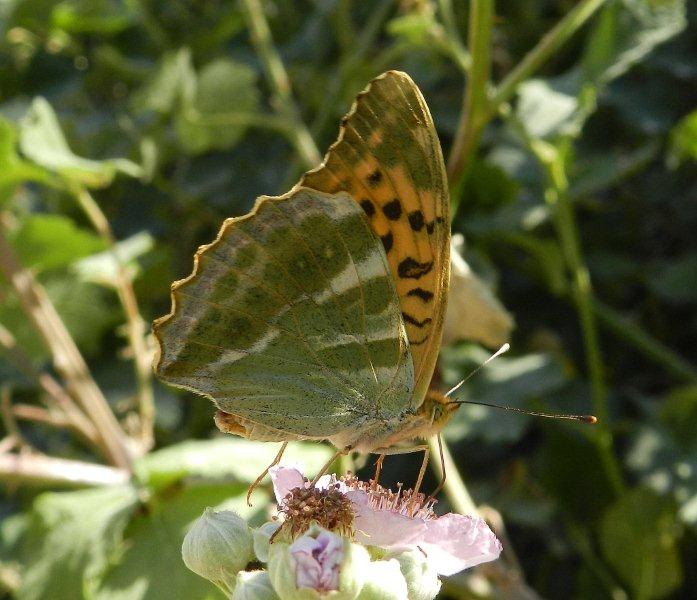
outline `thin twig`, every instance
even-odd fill
[[[125,484],[129,479],[130,475],[127,470],[97,464],[51,457],[35,453],[13,454],[0,454],[0,481],[9,482],[20,481],[24,484],[43,486],[65,485],[72,486],[104,486]]]
[[[286,117],[293,125],[290,131],[291,139],[295,148],[307,168],[311,168],[319,164],[321,155],[308,129],[300,117],[300,113],[293,99],[291,84],[283,63],[274,45],[270,30],[261,3],[257,0],[241,0],[253,44],[258,55],[262,62],[268,84],[272,92],[273,103],[275,108],[281,115]]]
[[[530,77],[548,60],[553,56],[556,52],[607,0],[582,0],[571,9],[526,55],[521,61],[501,82],[492,95],[489,107],[489,117],[495,116],[500,106],[511,99],[519,84]]]
[[[602,324],[620,338],[631,344],[648,358],[663,366],[676,377],[688,383],[697,383],[697,369],[689,362],[683,358],[670,348],[649,334],[631,320],[610,306],[594,298],[593,306],[595,313]]]
[[[16,343],[14,336],[0,323],[0,345],[4,350],[6,356],[11,364],[28,379],[36,382],[45,393],[44,402],[47,406],[60,410],[70,422],[70,427],[80,435],[96,449],[101,452],[105,451],[100,438],[93,424],[77,405],[60,383],[52,375],[37,370],[30,359]]]
[[[85,361],[76,345],[42,286],[35,280],[31,272],[21,267],[0,226],[0,271],[12,286],[23,310],[51,353],[54,366],[64,379],[73,396],[93,422],[102,440],[109,459],[116,466],[129,468],[131,460],[127,438],[101,391],[92,377]]]
[[[132,351],[137,383],[140,424],[140,441],[144,450],[150,449],[153,442],[154,407],[154,398],[151,363],[152,358],[145,339],[146,325],[140,313],[137,300],[129,274],[116,249],[116,239],[109,223],[98,204],[89,192],[84,186],[75,186],[72,190],[75,197],[95,229],[106,242],[116,268],[116,290],[125,313],[129,341]]]
[[[10,387],[5,384],[0,389],[0,414],[8,436],[14,440],[16,446],[22,449],[31,447],[22,434],[20,429],[16,421],[12,410],[11,391]]]

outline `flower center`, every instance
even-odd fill
[[[291,490],[285,497],[279,507],[279,511],[285,515],[285,523],[289,523],[290,533],[292,537],[304,532],[313,522],[330,531],[337,531],[341,534],[350,535],[353,529],[354,511],[351,501],[339,490],[338,484],[324,489],[298,487]]]
[[[371,508],[375,510],[387,510],[398,513],[411,518],[436,519],[437,517],[433,509],[438,500],[419,492],[415,493],[413,489],[403,489],[403,483],[398,483],[396,492],[382,486],[373,480],[367,482],[361,481],[352,473],[340,479],[350,489],[363,491],[368,495]]]

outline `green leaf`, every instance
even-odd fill
[[[66,266],[83,257],[101,250],[107,245],[103,240],[91,232],[78,228],[70,218],[58,215],[34,214],[27,217],[22,221],[20,227],[13,233],[12,242],[23,265],[38,271],[53,269]]]
[[[675,168],[684,162],[693,161],[697,161],[697,109],[683,118],[672,130],[670,136],[670,146],[668,156],[668,163],[670,167]]]
[[[517,117],[525,126],[529,134],[534,137],[544,138],[554,134],[570,133],[573,126],[573,118],[580,107],[576,91],[572,86],[562,86],[560,82],[553,80],[533,79],[519,85],[519,99],[517,107]]]
[[[118,171],[133,177],[140,177],[143,171],[138,165],[129,160],[120,158],[101,160],[90,160],[75,155],[69,147],[62,131],[55,112],[46,99],[37,96],[20,124],[20,146],[22,153],[36,163],[73,181],[92,187],[108,186]]]
[[[133,4],[119,0],[67,0],[55,6],[52,12],[53,25],[57,28],[73,34],[96,33],[94,34],[112,35],[120,32],[135,23],[136,15],[132,9]]]
[[[187,441],[146,455],[135,464],[135,472],[140,479],[157,488],[161,488],[185,477],[194,476],[209,478],[229,478],[249,484],[271,463],[278,451],[278,445],[260,442],[255,442],[231,436],[205,441]],[[317,472],[331,456],[332,452],[328,447],[315,443],[297,443],[289,446],[283,460],[301,464],[307,473]]]
[[[124,266],[128,275],[131,280],[135,279],[140,273],[140,268],[136,260],[151,251],[154,247],[154,240],[148,232],[140,232],[128,238],[117,243],[113,248],[85,258],[74,264],[73,269],[81,280],[113,288],[118,285],[118,273],[119,263]]]
[[[692,252],[679,257],[674,257],[668,261],[663,261],[651,269],[647,283],[650,289],[664,300],[676,304],[689,304],[697,301],[697,288],[694,284],[697,279],[697,252]]]
[[[679,514],[682,521],[693,526],[697,526],[697,439],[693,433],[697,428],[697,386],[676,389],[663,400],[658,414],[649,424],[637,426],[631,437],[631,443],[627,456],[627,464],[631,470],[639,476],[644,484],[659,493],[672,495],[680,507]]]
[[[264,504],[256,497],[254,509],[247,507],[244,493],[247,486],[197,485],[188,487],[175,487],[150,501],[147,510],[136,516],[126,533],[126,550],[121,560],[107,572],[100,587],[92,597],[97,600],[183,599],[190,600],[214,600],[223,598],[214,586],[185,567],[181,557],[181,549],[184,536],[194,520],[200,516],[206,507],[212,507],[218,510],[233,510],[245,518],[249,518],[255,513],[263,513]],[[239,460],[235,455],[227,454],[227,461],[232,462]]]
[[[41,183],[49,184],[53,183],[53,178],[47,171],[20,158],[16,151],[17,135],[15,128],[10,122],[0,116],[0,188],[30,181]]]
[[[170,114],[174,112],[183,98],[192,101],[196,88],[196,74],[193,67],[190,50],[186,47],[176,52],[165,54],[156,72],[143,87],[134,94],[132,100],[135,109],[139,111],[153,111],[163,114]]]
[[[625,494],[604,513],[599,529],[600,545],[604,556],[631,590],[631,596],[637,598],[663,598],[678,588],[683,579],[682,568],[677,546],[679,532],[675,524],[675,507],[673,503],[650,490],[639,488]]]
[[[197,154],[213,149],[227,149],[233,147],[245,132],[248,126],[246,115],[255,112],[259,104],[259,93],[256,87],[256,73],[246,65],[227,59],[218,59],[205,66],[197,78],[195,94],[191,97],[184,95],[184,101],[176,120],[176,129],[183,147],[188,153]]]
[[[545,440],[539,451],[536,471],[542,485],[564,516],[590,523],[595,522],[614,499],[613,487],[603,463],[597,445],[592,443],[581,428],[586,426],[575,423],[546,422],[542,425],[545,429]],[[578,395],[587,400],[589,396],[587,386],[579,386]]]
[[[57,600],[72,600],[85,597],[87,590],[92,588],[110,562],[118,556],[123,533],[138,504],[138,494],[131,485],[69,492],[41,494],[34,503],[26,536],[20,553],[25,565],[21,586],[16,596],[20,600],[28,600],[50,598]]]
[[[613,0],[603,9],[597,24],[587,42],[581,63],[581,67],[585,80],[592,81],[597,86],[602,86],[623,74],[635,64],[639,62],[657,46],[678,34],[687,26],[685,0]]]

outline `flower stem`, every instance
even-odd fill
[[[276,110],[292,124],[291,133],[291,141],[306,167],[311,168],[317,165],[321,160],[321,156],[308,129],[300,117],[300,113],[293,99],[290,80],[280,57],[274,45],[268,23],[259,0],[241,0],[250,33],[252,42],[264,68],[268,84],[272,91],[273,100]]]

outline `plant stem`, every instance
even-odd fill
[[[473,0],[470,4],[468,35],[469,54],[471,59],[463,106],[456,134],[448,161],[448,178],[453,187],[452,202],[452,218],[456,214],[460,196],[458,188],[470,164],[483,129],[488,120],[488,89],[491,67],[491,40],[494,6],[493,0]]]
[[[456,24],[456,19],[451,0],[438,0],[438,6],[443,26],[448,52],[454,60],[457,66],[466,74],[471,66],[471,58],[466,48],[463,43]]]
[[[42,286],[36,281],[31,273],[20,265],[11,247],[0,228],[0,271],[14,289],[22,308],[52,354],[54,366],[64,379],[73,395],[81,405],[85,414],[89,415],[99,434],[105,452],[109,460],[118,467],[130,468],[131,461],[128,440],[101,391],[92,377],[84,359]]]
[[[116,290],[126,318],[129,343],[132,349],[137,385],[140,422],[140,441],[144,449],[149,449],[153,443],[154,410],[154,398],[151,363],[151,354],[148,349],[145,336],[146,325],[140,313],[137,300],[130,277],[116,250],[116,240],[108,220],[96,201],[84,186],[74,186],[72,191],[79,204],[90,220],[95,229],[106,243],[116,267]]]
[[[4,350],[9,362],[27,378],[36,382],[45,394],[46,402],[48,406],[61,412],[69,422],[69,426],[99,451],[103,451],[98,434],[93,424],[76,404],[60,383],[48,373],[38,371],[33,365],[31,360],[17,344],[12,333],[0,323],[0,345]]]
[[[675,376],[687,382],[697,383],[697,370],[693,365],[647,333],[632,321],[611,307],[595,299],[593,305],[594,311],[601,322],[609,329],[619,337],[630,343],[647,357],[662,365]]]
[[[512,97],[520,83],[534,74],[607,0],[583,0],[575,6],[553,27],[491,93],[487,88],[490,70],[491,50],[491,30],[493,15],[493,0],[472,0],[469,23],[469,46],[471,62],[464,104],[455,138],[448,161],[448,174],[451,187],[452,205],[451,216],[455,217],[461,195],[460,189],[479,142],[484,127],[497,113],[500,106]],[[451,29],[444,18],[447,30]]]
[[[272,91],[273,100],[276,110],[292,124],[291,133],[291,139],[296,150],[307,168],[312,168],[321,162],[321,156],[308,129],[300,117],[300,113],[292,97],[291,83],[281,59],[274,45],[268,23],[259,0],[241,0],[253,44],[257,53],[263,64],[268,84]]]
[[[533,75],[607,0],[582,0],[571,9],[536,45],[501,82],[496,88],[491,98],[489,106],[489,118],[495,116],[500,105],[511,99],[519,84]]]
[[[435,470],[438,478],[444,478],[443,466],[447,475],[444,484],[443,489],[454,511],[461,514],[475,516],[479,514],[478,509],[458,471],[457,466],[444,440],[442,441],[443,465],[440,460],[440,451],[436,437],[432,436],[428,441],[430,456],[430,463]],[[522,572],[518,567],[518,562],[511,544],[507,541],[505,549],[507,560],[490,563],[483,568],[488,578],[493,581],[502,593],[502,597],[513,598],[520,600],[539,600],[539,595],[525,583]]]
[[[609,478],[616,492],[621,492],[623,485],[622,474],[614,454],[607,402],[607,388],[605,382],[603,362],[593,304],[593,293],[589,272],[583,259],[578,229],[572,204],[570,197],[563,156],[559,150],[540,140],[531,140],[531,148],[544,168],[547,176],[545,199],[551,209],[560,244],[567,268],[570,273],[572,294],[579,316],[588,371],[590,379],[593,410],[599,421],[594,438]]]
[[[44,486],[52,486],[61,485],[74,486],[115,485],[125,484],[129,478],[129,472],[123,469],[79,461],[55,458],[37,454],[13,454],[5,453],[0,455],[0,481],[13,481],[18,480],[25,484]]]

